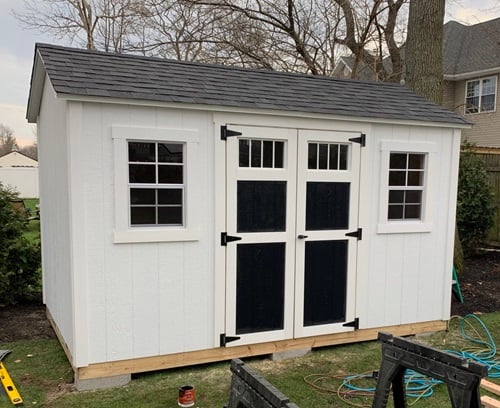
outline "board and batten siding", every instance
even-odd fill
[[[57,323],[58,328],[71,354],[75,353],[74,334],[73,329],[74,317],[73,286],[71,260],[70,220],[69,174],[67,126],[68,122],[67,113],[67,105],[65,101],[57,99],[48,79],[45,79],[43,95],[37,129],[38,156],[43,165],[39,167],[40,183],[40,191],[42,259],[43,287],[44,301],[50,314]]]
[[[444,127],[387,124],[331,119],[324,115],[315,118],[274,114],[212,112],[201,110],[91,102],[56,100],[46,89],[40,125],[40,151],[46,165],[41,174],[46,186],[41,201],[43,207],[42,232],[46,245],[55,245],[44,251],[45,300],[72,355],[74,368],[91,364],[209,349],[219,346],[215,339],[224,330],[225,252],[216,239],[225,226],[225,145],[214,131],[222,124],[333,131],[366,133],[366,147],[361,148],[359,211],[359,225],[363,230],[363,238],[358,244],[358,264],[356,276],[356,316],[360,318],[360,329],[449,319],[456,184],[460,131]],[[164,242],[116,242],[116,212],[128,207],[128,201],[116,202],[117,183],[127,179],[123,174],[116,174],[117,163],[126,163],[128,157],[117,157],[115,132],[128,128],[127,133],[153,130],[163,132],[167,141],[170,130],[196,131],[196,154],[187,161],[189,198],[194,206],[189,218],[199,230],[198,239]],[[426,187],[430,229],[424,232],[386,233],[378,232],[384,187],[381,145],[391,142],[432,145],[433,167],[428,171]]]
[[[374,125],[372,134],[367,137],[366,155],[362,159],[362,176],[366,181],[360,195],[360,224],[363,228],[363,239],[360,243],[358,271],[358,312],[360,319],[360,328],[377,327],[435,320],[448,320],[450,313],[450,303],[454,221],[456,197],[456,178],[458,170],[458,155],[460,140],[460,132],[452,129],[441,129],[430,127],[387,125]],[[416,143],[435,144],[433,155],[437,155],[433,168],[428,170],[426,182],[426,194],[430,195],[429,203],[430,230],[426,232],[384,233],[377,231],[380,215],[386,208],[381,209],[379,196],[384,193],[384,184],[388,181],[382,179],[381,145],[390,141]]]
[[[214,292],[213,271],[213,184],[213,123],[210,115],[202,111],[178,110],[120,104],[115,105],[107,104],[71,102],[79,106],[79,117],[74,123],[74,127],[81,127],[78,144],[80,153],[72,157],[73,165],[79,169],[80,189],[79,197],[81,213],[74,221],[82,234],[81,245],[72,249],[79,260],[79,274],[85,278],[86,296],[81,298],[79,306],[86,308],[85,326],[88,343],[88,358],[76,366],[101,362],[153,356],[213,347],[214,330],[213,315]],[[168,139],[168,129],[195,129],[199,131],[198,156],[191,162],[185,164],[192,182],[185,187],[192,190],[196,208],[192,215],[200,233],[198,240],[182,242],[149,242],[115,243],[113,237],[115,226],[115,214],[117,206],[128,206],[127,202],[115,203],[115,160],[127,161],[127,157],[114,157],[112,130],[114,126],[135,128],[139,133],[141,128],[164,129]]]

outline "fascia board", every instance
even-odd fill
[[[46,76],[45,71],[41,57],[37,49],[35,54],[32,71],[29,95],[27,107],[26,118],[29,123],[36,123],[40,108],[43,90]]]

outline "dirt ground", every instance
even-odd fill
[[[461,305],[453,296],[452,303],[452,315],[459,315],[463,316],[469,313],[484,313],[496,311],[500,311],[500,251],[489,251],[465,260],[465,276],[458,277],[464,301]],[[55,338],[55,334],[46,318],[45,309],[41,301],[32,303],[0,308],[0,343],[22,340]]]

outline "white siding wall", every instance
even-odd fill
[[[220,186],[225,180],[215,180],[214,167],[220,176],[224,165],[213,162],[222,159],[222,150],[215,155],[214,122],[244,123],[264,126],[361,131],[367,133],[367,146],[362,149],[359,224],[363,229],[363,240],[359,242],[356,311],[362,328],[448,319],[449,313],[457,161],[460,135],[456,130],[439,128],[355,123],[272,116],[214,114],[202,111],[76,102],[69,102],[67,116],[71,123],[66,131],[64,109],[66,104],[54,100],[52,90],[46,89],[42,108],[43,120],[39,126],[42,190],[42,232],[44,240],[45,300],[72,352],[77,344],[73,364],[80,367],[88,364],[205,349],[217,346],[215,340],[223,325],[224,268],[222,251],[214,240],[224,223],[224,207],[215,206],[215,191],[225,191]],[[200,238],[194,241],[168,242],[114,243],[115,209],[129,204],[115,202],[115,160],[128,160],[115,157],[112,126],[198,130],[199,138],[197,159],[187,164],[187,172],[194,172],[194,182],[186,187],[193,191],[196,208],[192,216],[200,230]],[[381,141],[434,142],[438,156],[437,165],[428,176],[432,224],[431,232],[409,233],[377,233],[380,212],[381,172]]]
[[[39,198],[38,168],[32,167],[7,167],[3,168],[0,168],[0,182],[13,188],[18,191],[20,198]]]
[[[68,175],[66,113],[66,103],[55,98],[55,94],[47,79],[45,83],[41,108],[37,129],[38,133],[38,151],[40,166],[40,194],[43,278],[44,300],[48,309],[53,317],[71,353],[74,353],[73,318],[73,288],[72,281],[69,212]]]
[[[77,201],[82,213],[75,216],[74,222],[81,226],[81,245],[74,248],[74,254],[80,258],[79,274],[85,275],[81,279],[86,295],[76,307],[86,308],[81,317],[87,320],[81,332],[87,335],[88,361],[83,356],[78,365],[203,349],[213,347],[214,330],[213,313],[214,293],[213,266],[213,164],[210,158],[213,154],[213,122],[209,113],[184,110],[169,110],[159,108],[87,103],[82,106],[81,116],[76,127],[81,129],[78,142],[71,140],[81,153],[72,157],[73,165],[78,172],[81,203]],[[197,161],[188,165],[188,171],[195,172],[195,185],[188,185],[187,189],[193,189],[196,208],[193,217],[201,229],[200,240],[188,242],[113,243],[115,205],[128,205],[114,202],[114,166],[112,126],[156,127],[161,128],[198,129],[200,137]]]
[[[367,143],[362,160],[362,177],[369,181],[361,192],[360,215],[360,223],[363,228],[363,239],[360,244],[360,262],[358,271],[359,293],[358,302],[361,328],[449,319],[450,302],[454,223],[456,192],[456,177],[458,166],[459,132],[448,129],[425,127],[374,125],[372,135],[368,136]],[[431,232],[409,233],[376,233],[380,210],[379,196],[384,189],[382,185],[386,181],[381,179],[380,145],[382,140],[393,140],[413,142],[431,142],[436,144],[437,164],[428,175],[426,188],[430,194]]]

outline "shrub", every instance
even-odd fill
[[[14,304],[25,300],[29,300],[39,293],[40,289],[40,242],[30,243],[23,235],[26,230],[26,218],[12,207],[12,200],[18,199],[17,193],[4,186],[0,182],[0,305]]]
[[[493,194],[490,187],[484,161],[480,156],[474,152],[472,145],[468,144],[463,146],[460,157],[458,188],[457,205],[457,221],[458,231],[465,255],[470,255],[477,249],[484,240],[488,231],[493,224],[494,211],[493,200]]]

